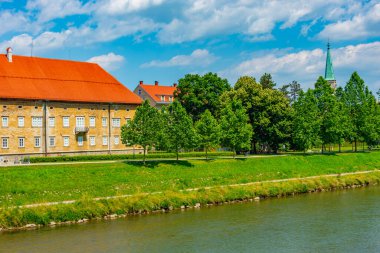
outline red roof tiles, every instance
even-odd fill
[[[156,102],[172,102],[168,100],[171,95],[173,98],[173,94],[176,89],[176,87],[172,86],[164,86],[156,85],[140,84],[140,87],[144,89]],[[165,96],[165,101],[163,101],[161,100],[161,96]]]
[[[81,62],[33,57],[13,56],[13,62],[8,62],[6,55],[0,55],[0,98],[15,99],[40,100],[61,101],[90,102],[107,103],[140,104],[142,100],[98,65],[93,63]]]

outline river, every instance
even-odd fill
[[[301,195],[289,198],[271,199],[258,202],[236,204],[159,214],[136,216],[110,221],[101,221],[51,228],[44,228],[37,230],[0,233],[0,252],[26,252],[30,253],[71,252],[85,253],[90,252],[271,252],[380,252],[380,187]]]

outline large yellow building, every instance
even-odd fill
[[[132,152],[132,148],[127,148],[121,141],[121,126],[133,117],[137,106],[141,103],[141,99],[129,90],[108,73],[96,64],[90,63],[32,57],[12,56],[12,52],[9,48],[6,55],[0,55],[0,163],[5,157],[9,160],[16,159],[21,155],[46,155],[95,154]]]

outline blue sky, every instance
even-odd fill
[[[329,38],[332,45],[333,62],[338,85],[344,86],[353,71],[358,71],[372,91],[377,91],[380,87],[380,1],[327,0],[273,0],[269,1],[243,0],[230,1],[226,0],[101,0],[95,1],[65,0],[0,0],[0,48],[13,47],[14,54],[43,57],[97,62],[129,88],[133,89],[140,79],[147,83],[152,83],[156,80],[165,85],[170,85],[189,72],[202,74],[212,71],[228,79],[232,86],[240,75],[249,75],[258,78],[265,72],[272,74],[278,87],[294,80],[299,81],[304,88],[311,87],[319,75],[323,75],[325,62],[326,44]]]

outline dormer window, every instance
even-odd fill
[[[161,96],[161,100],[162,102],[165,101],[165,96]]]

